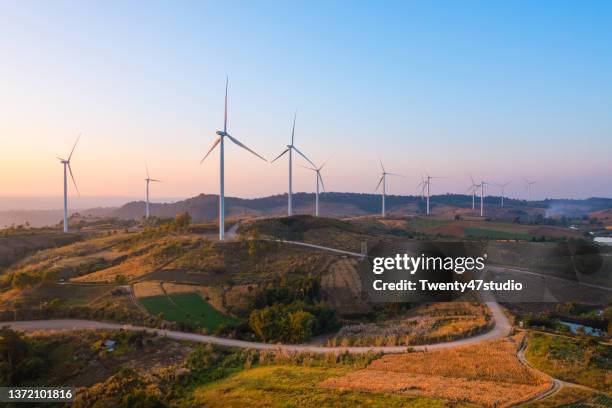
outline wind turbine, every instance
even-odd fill
[[[204,162],[204,161],[217,145],[220,145],[220,182],[219,205],[219,240],[224,240],[225,232],[224,182],[224,138],[227,137],[235,144],[263,160],[267,162],[267,160],[243,144],[227,132],[227,112],[228,78],[226,78],[225,97],[224,122],[223,130],[215,132],[218,136],[218,137],[201,161],[200,164]]]
[[[501,184],[497,184],[497,186],[501,188],[501,205],[502,207],[504,206],[504,202],[505,188],[512,182],[506,182],[508,183]]]
[[[387,172],[386,171],[381,160],[379,159],[382,171],[382,175],[376,188],[374,192],[377,192],[382,183],[382,217],[384,218],[386,214],[385,204],[386,186],[386,176],[389,175],[403,177],[403,176],[404,175]]]
[[[145,161],[146,173],[146,180],[145,178],[146,184],[146,207],[145,216],[147,220],[150,216],[150,211],[149,192],[149,186],[150,182],[161,182],[161,180],[154,179],[150,178],[149,173],[148,166]]]
[[[320,186],[325,192],[325,189],[322,177],[320,172],[327,162],[326,160],[320,167],[314,167],[300,166],[313,171],[316,173],[316,189],[315,212],[315,216],[318,217],[319,215],[319,196]]]
[[[426,197],[427,205],[426,214],[429,215],[430,213],[430,187],[431,179],[435,179],[442,178],[444,177],[437,177],[429,176],[426,172],[426,178],[422,180],[419,186],[422,186],[421,195],[423,195],[426,189],[427,194]]]
[[[80,194],[72,170],[71,171],[70,161],[81,135],[79,134],[67,159],[57,157],[63,165],[63,171],[64,201],[64,211],[63,230],[65,233],[68,232],[68,211],[67,204],[68,206],[67,197],[67,188],[68,190],[67,181],[67,171],[69,172],[75,188],[80,197]]]
[[[537,182],[535,181],[531,181],[525,178],[524,177],[524,181],[525,181],[528,193],[528,201],[531,201],[531,186]]]
[[[281,157],[286,153],[289,152],[289,172],[288,201],[288,216],[293,216],[292,197],[292,151],[294,150],[316,169],[316,165],[297,148],[294,144],[295,128],[296,118],[297,112],[294,116],[293,125],[291,135],[291,144],[286,146],[286,149],[282,152],[275,158],[271,161],[274,162]]]
[[[483,217],[484,211],[484,185],[488,185],[492,184],[484,181],[481,181],[479,187],[480,185],[481,190],[481,194],[480,201],[481,201],[480,206],[480,216]]]
[[[479,186],[480,188],[480,185],[476,184],[472,176],[470,174],[470,178],[472,183],[470,187],[468,188],[468,192],[471,191],[472,195],[472,210],[475,210],[475,201],[476,191]]]

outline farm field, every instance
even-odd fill
[[[197,293],[176,293],[167,295],[140,298],[139,302],[153,315],[163,314],[164,320],[184,323],[193,325],[204,328],[211,332],[218,328],[221,324],[230,324],[235,322],[235,319],[222,314],[205,301]]]
[[[422,233],[431,236],[437,236],[457,238],[497,240],[523,240],[528,241],[545,237],[550,239],[567,238],[580,238],[581,234],[577,231],[565,227],[537,225],[506,223],[495,222],[480,220],[475,221],[469,220],[427,219],[416,217],[406,221],[404,228]]]
[[[241,372],[219,382],[201,387],[195,389],[193,398],[195,403],[211,407],[244,407],[255,406],[278,407],[302,406],[313,407],[429,407],[444,407],[448,405],[442,400],[376,392],[366,392],[350,389],[338,389],[320,386],[320,382],[348,374],[348,368],[305,367],[290,365],[256,367],[255,368]],[[454,407],[467,407],[469,404],[458,404]]]
[[[585,340],[575,339],[563,336],[551,335],[532,331],[529,336],[528,346],[526,357],[533,366],[560,379],[594,388],[608,393],[612,392],[612,346],[600,344],[596,341],[592,342]]]
[[[349,373],[342,377],[331,378],[322,382],[322,386],[340,389],[348,389],[375,392],[390,392],[400,394],[444,399],[456,402],[467,402],[488,407],[504,407],[514,405],[542,392],[552,385],[551,379],[522,365],[516,356],[522,335],[518,335],[506,339],[452,349],[410,353],[402,355],[388,355],[372,362],[367,368]]]
[[[383,321],[367,323],[361,322],[346,325],[333,337],[328,340],[328,344],[334,346],[340,345],[349,346],[385,345],[387,346],[428,344],[450,341],[475,335],[484,331],[490,327],[491,321],[487,307],[482,304],[466,302],[450,302],[448,303],[436,303],[419,306],[406,312],[402,316],[388,319]]]
[[[552,395],[541,400],[535,401],[524,405],[525,408],[555,408],[559,407],[572,408],[607,408],[612,406],[612,397],[582,388],[571,386],[564,386],[560,391]]]

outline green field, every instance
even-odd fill
[[[528,241],[532,239],[532,235],[525,233],[521,233],[497,230],[482,228],[468,227],[464,229],[466,238],[482,239],[513,240],[526,240]]]
[[[527,359],[537,368],[557,378],[608,392],[612,392],[612,346],[562,336],[534,333],[529,334],[528,348],[526,354]]]
[[[162,314],[164,320],[192,324],[206,329],[211,332],[218,328],[223,323],[228,324],[235,323],[235,319],[224,315],[215,309],[199,295],[194,293],[182,293],[165,296],[157,296],[147,297],[139,299],[142,305],[146,308],[148,312],[154,315]]]

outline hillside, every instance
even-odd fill
[[[512,220],[518,217],[525,221],[530,221],[539,216],[581,216],[603,208],[612,208],[612,199],[594,198],[583,200],[547,200],[527,203],[523,200],[506,199],[504,209],[499,206],[500,198],[495,196],[487,196],[484,201],[489,216],[503,220]],[[376,214],[380,211],[381,199],[380,194],[343,193],[329,192],[320,194],[321,212],[323,216],[334,217],[354,216]],[[188,211],[196,222],[209,221],[215,219],[218,213],[218,195],[201,194],[195,197],[173,203],[151,203],[151,211],[153,215],[161,217],[172,217],[181,212]],[[226,197],[226,215],[231,216],[274,216],[286,214],[287,194],[251,199],[245,199],[233,197]],[[437,195],[431,198],[432,212],[437,215],[445,215],[453,218],[455,214],[463,215],[471,212],[471,196],[456,194]],[[397,215],[415,214],[424,212],[425,202],[418,196],[408,196],[388,195],[386,201],[388,212]],[[137,201],[128,203],[112,212],[112,216],[127,219],[140,218],[144,212],[145,201]],[[295,193],[294,198],[294,210],[296,214],[310,214],[314,212],[315,195],[311,193]]]

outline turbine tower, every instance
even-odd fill
[[[68,188],[67,177],[67,172],[69,172],[75,188],[78,194],[80,195],[72,170],[71,171],[70,161],[81,135],[79,134],[67,159],[57,157],[63,165],[63,187],[64,199],[63,226],[63,230],[65,233],[68,232],[68,205],[67,192]]]
[[[316,188],[315,211],[315,216],[319,218],[319,200],[320,186],[325,192],[325,189],[322,177],[320,171],[321,173],[322,168],[325,166],[326,162],[319,167],[314,167],[300,166],[313,171],[316,173]]]
[[[481,193],[480,202],[481,200],[480,207],[480,216],[483,217],[484,213],[484,185],[490,185],[490,183],[483,181],[481,181],[480,185],[479,185],[481,189]]]
[[[471,192],[472,196],[472,210],[475,210],[475,199],[477,188],[481,186],[477,184],[476,184],[472,176],[470,174],[471,183],[472,183],[470,187],[468,188],[468,192],[472,191]]]
[[[385,201],[386,189],[386,177],[387,175],[398,176],[403,177],[403,175],[387,172],[386,171],[383,164],[381,160],[379,159],[382,171],[382,175],[376,188],[374,192],[377,192],[382,183],[382,190],[381,194],[382,198],[382,212],[381,212],[383,219],[386,215]]]
[[[421,195],[423,196],[426,190],[426,203],[427,201],[426,208],[426,214],[429,215],[430,213],[430,189],[431,179],[435,179],[444,178],[442,177],[437,177],[429,176],[426,172],[426,178],[422,180],[419,186],[422,186]]]
[[[224,182],[224,138],[226,137],[235,144],[263,160],[267,162],[267,160],[243,144],[227,132],[227,121],[228,111],[227,106],[228,84],[228,78],[226,78],[225,97],[224,122],[223,129],[224,130],[215,132],[218,136],[218,137],[201,161],[200,164],[204,162],[204,161],[217,145],[220,145],[220,177],[219,210],[219,240],[224,240],[225,232]]]
[[[528,201],[531,201],[531,190],[532,192],[531,186],[537,182],[535,181],[531,181],[525,178],[524,181],[525,181],[528,193]]]
[[[286,149],[282,152],[275,158],[271,161],[274,162],[281,157],[286,153],[289,152],[289,162],[288,193],[288,216],[293,216],[292,197],[292,151],[294,150],[316,169],[316,165],[297,148],[294,144],[295,128],[296,118],[297,112],[294,116],[293,125],[291,135],[291,144],[286,146]]]
[[[501,205],[502,207],[504,206],[504,202],[505,188],[512,182],[507,182],[503,184],[497,184],[497,186],[501,188]]]
[[[146,202],[145,213],[145,217],[147,220],[150,216],[150,210],[149,191],[149,186],[150,182],[161,182],[161,180],[154,179],[150,178],[149,173],[148,166],[145,162],[146,172],[146,179],[145,177],[146,185]]]

